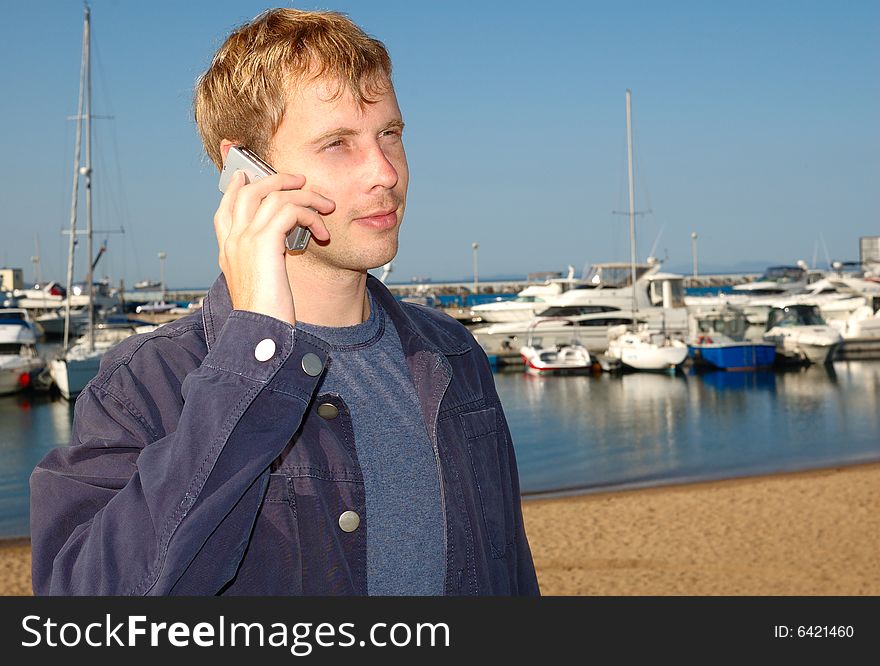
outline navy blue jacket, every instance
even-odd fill
[[[33,586],[36,594],[142,595],[188,594],[307,595],[366,595],[367,523],[364,485],[345,396],[319,392],[321,369],[331,362],[324,342],[273,317],[233,309],[223,275],[212,286],[201,311],[125,341],[104,356],[99,373],[76,400],[71,446],[52,450],[31,475],[31,521]],[[446,315],[418,305],[397,302],[381,282],[369,275],[367,285],[397,329],[437,460],[445,527],[446,564],[445,591],[447,595],[538,594],[537,580],[522,521],[517,470],[511,438],[485,354],[464,326]],[[352,532],[341,529],[338,517],[350,510],[358,514],[361,522]],[[254,349],[267,338],[275,343],[270,359],[258,361]]]

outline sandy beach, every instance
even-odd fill
[[[529,500],[524,503],[524,517],[543,595],[880,595],[880,463],[799,473],[545,500]],[[0,595],[30,595],[30,547],[27,539],[0,541]]]

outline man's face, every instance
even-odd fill
[[[360,107],[347,90],[335,100],[329,101],[336,90],[335,82],[319,81],[300,83],[288,99],[283,120],[273,139],[269,161],[277,171],[304,175],[306,179],[304,189],[316,192],[334,201],[337,209],[331,214],[323,217],[331,238],[327,243],[311,239],[306,252],[331,267],[362,271],[382,266],[397,254],[399,228],[403,218],[408,182],[408,168],[402,140],[403,123],[393,88],[389,81],[375,103]]]

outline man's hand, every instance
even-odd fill
[[[329,241],[329,233],[320,214],[331,214],[335,209],[334,202],[316,193],[301,189],[305,183],[305,176],[278,173],[247,185],[245,173],[239,171],[234,174],[214,216],[214,224],[219,250],[219,265],[226,278],[234,309],[253,311],[295,324],[295,309],[286,269],[286,237],[296,226],[307,227],[317,240]]]

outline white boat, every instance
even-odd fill
[[[0,395],[7,395],[31,387],[35,382],[36,378],[46,365],[36,350],[37,331],[26,310],[19,308],[0,309]]]
[[[489,323],[514,322],[529,322],[549,306],[553,299],[582,282],[574,278],[574,266],[569,266],[568,275],[564,278],[550,278],[543,283],[530,285],[518,292],[516,298],[473,306],[470,310],[470,315],[474,320]]]
[[[530,327],[526,344],[520,348],[520,354],[524,362],[526,371],[532,374],[542,375],[547,374],[561,374],[589,370],[592,366],[593,361],[589,352],[580,342],[577,336],[577,327],[573,326],[569,329],[572,335],[568,342],[562,344],[544,345],[541,338],[536,335],[538,327],[563,318],[550,318],[535,321]]]
[[[141,280],[141,281],[134,283],[134,290],[144,290],[153,289],[161,287],[161,282],[157,281],[147,280]]]
[[[89,294],[85,284],[78,284],[72,285],[69,291],[57,288],[57,283],[51,282],[42,289],[17,290],[14,294],[15,307],[27,309],[34,315],[46,315],[50,320],[53,316],[62,320],[69,301],[71,309],[80,310],[89,306],[90,300]],[[118,299],[107,281],[94,282],[91,300],[92,306],[102,310],[108,310],[118,304]],[[69,299],[65,294],[70,293]]]
[[[17,306],[29,310],[47,310],[54,309],[61,306],[66,296],[66,291],[63,286],[53,280],[42,284],[36,284],[31,288],[14,290],[12,294]]]
[[[609,330],[609,340],[607,355],[620,361],[622,365],[635,370],[657,371],[662,370],[674,370],[686,360],[688,353],[688,346],[681,340],[673,337],[665,325],[661,326],[659,330],[650,326],[638,326],[617,326]],[[630,237],[630,289],[634,318],[638,317],[640,302],[637,286],[638,275],[636,262],[635,203],[633,169],[633,153],[631,91],[626,90],[626,101],[628,178]],[[674,300],[684,305],[682,282],[678,282],[679,291],[677,298],[673,293],[673,283],[669,280],[663,285],[660,297],[665,305]],[[685,327],[688,322],[685,316]]]
[[[756,296],[778,296],[792,293],[801,289],[808,284],[808,268],[804,261],[800,261],[794,266],[774,266],[768,267],[763,275],[754,281],[734,286],[733,291],[737,295]]]
[[[170,312],[179,306],[175,303],[169,303],[163,300],[164,301],[154,301],[140,305],[135,308],[135,312],[138,314],[157,314]]]
[[[80,295],[85,297],[89,319],[86,334],[73,345],[69,345],[71,334],[71,300],[68,299],[64,312],[66,323],[64,333],[63,349],[58,356],[50,362],[49,369],[53,380],[64,398],[70,399],[76,396],[97,373],[103,354],[116,342],[105,341],[97,331],[94,322],[94,295],[92,289],[82,289]],[[77,232],[76,227],[80,182],[80,177],[84,177],[86,191],[92,190],[91,137],[91,103],[90,86],[86,84],[90,79],[90,10],[87,5],[84,10],[83,43],[77,128],[70,221],[70,237],[67,272],[67,294],[74,294],[73,275]],[[94,266],[92,245],[93,233],[92,196],[86,196],[86,228],[88,273],[85,285],[93,283],[92,270]],[[81,163],[80,150],[83,134],[86,142],[85,160]]]
[[[572,322],[558,321],[542,329],[541,335],[547,345],[564,344],[571,336],[570,325],[577,325],[579,340],[594,355],[601,355],[608,347],[608,333],[611,328],[624,324],[634,325],[641,323],[656,329],[665,328],[669,333],[685,336],[688,330],[688,314],[683,295],[683,276],[660,272],[660,263],[652,261],[636,267],[637,274],[635,301],[638,305],[637,318],[633,314],[634,300],[631,277],[631,267],[617,262],[596,264],[591,267],[587,281],[548,301],[547,306],[533,321],[549,318],[556,320],[563,318]],[[509,355],[517,352],[527,339],[531,321],[498,323],[478,326],[470,330],[487,354]]]
[[[875,313],[869,305],[863,305],[851,312],[843,319],[835,319],[827,318],[827,323],[835,328],[845,340],[854,339],[875,339],[880,338],[880,309]],[[827,311],[823,309],[823,315]]]
[[[69,325],[69,334],[72,336],[78,336],[87,330],[89,323],[89,313],[87,308],[78,308],[75,310],[71,309],[69,317],[66,316],[66,310],[63,308],[57,311],[40,314],[35,316],[34,321],[38,324],[45,335],[51,337],[60,337],[64,335],[65,325]]]
[[[130,324],[97,324],[92,332],[93,343],[87,334],[78,340],[63,355],[49,362],[49,371],[62,396],[66,399],[70,399],[82,391],[90,380],[97,375],[103,355],[122,341],[135,334],[144,330],[134,322]]]
[[[648,371],[667,371],[674,370],[684,363],[688,356],[688,345],[681,340],[673,338],[662,332],[649,330],[627,330],[624,326],[624,330],[611,331],[612,338],[609,342],[607,355],[618,360],[625,366],[635,370]]]
[[[766,331],[763,336],[765,340],[776,343],[778,357],[793,362],[823,364],[832,361],[834,353],[842,341],[842,337],[836,329],[828,325],[821,315],[817,306],[802,304],[793,304],[788,306],[772,309],[768,316]]]
[[[608,329],[613,326],[632,323],[632,313],[628,311],[600,310],[592,312],[584,308],[581,314],[567,316],[563,315],[549,317],[552,321],[540,331],[545,346],[561,345],[571,340],[573,326],[578,326],[578,337],[582,345],[595,354],[603,352],[608,346]],[[476,327],[471,331],[477,341],[488,355],[515,356],[527,341],[530,327],[533,323],[542,321],[546,317],[540,316],[529,322],[499,323]]]
[[[873,298],[880,296],[880,284],[864,277],[849,275],[826,274],[800,267],[771,267],[766,273],[770,275],[787,271],[790,279],[786,282],[781,276],[778,282],[764,280],[734,287],[733,293],[710,296],[689,296],[684,299],[691,312],[706,311],[712,308],[736,307],[744,312],[749,323],[762,327],[766,325],[768,312],[773,308],[796,303],[818,305],[825,319],[843,321],[849,318],[858,308],[871,303]],[[794,280],[794,271],[799,270],[806,276],[805,280]]]
[[[98,374],[101,359],[106,350],[97,349],[89,351],[81,348],[77,350],[72,348],[62,356],[49,361],[49,371],[53,381],[64,398],[68,400],[74,398],[83,390],[90,380]]]

